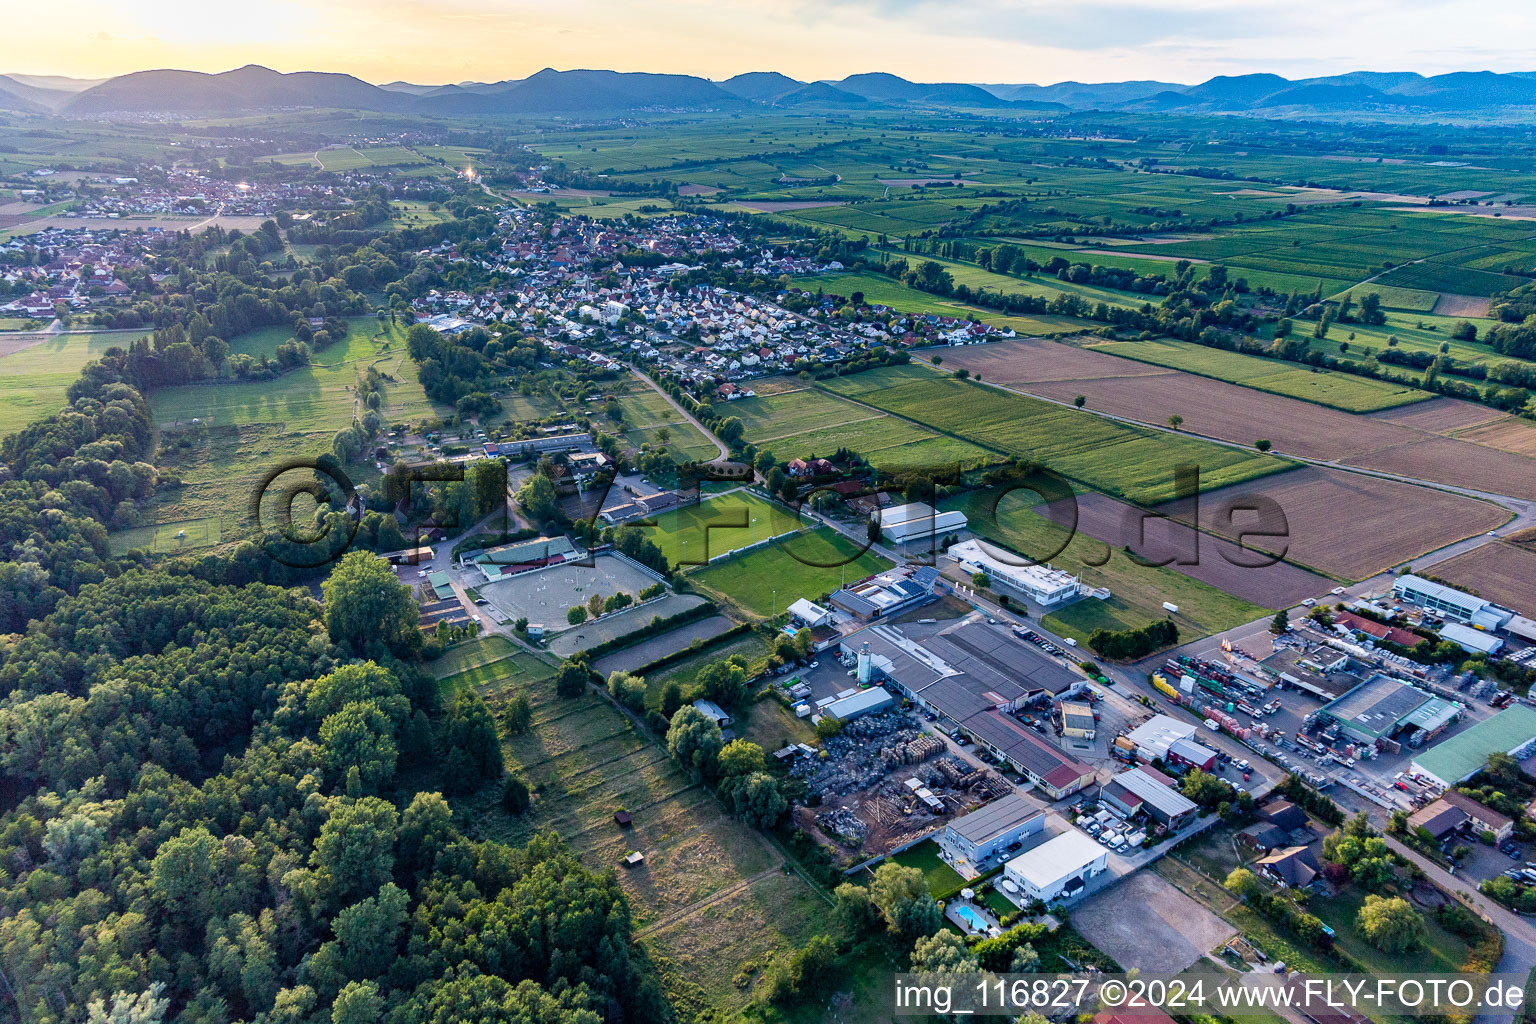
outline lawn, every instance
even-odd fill
[[[1432,914],[1423,913],[1426,929],[1425,947],[1413,951],[1396,954],[1385,953],[1372,946],[1358,931],[1355,923],[1366,894],[1353,885],[1348,885],[1330,899],[1313,899],[1307,906],[1310,911],[1335,930],[1335,945],[1361,962],[1370,972],[1407,974],[1450,972],[1460,971],[1469,950],[1465,940],[1447,931],[1436,922]]]
[[[1247,355],[1169,339],[1159,340],[1093,343],[1089,349],[1175,369],[1355,413],[1375,412],[1433,398],[1431,393],[1406,386],[1333,371],[1320,370],[1283,361]]]
[[[701,565],[756,542],[796,531],[806,525],[794,510],[744,490],[739,490],[703,499],[698,504],[662,513],[653,518],[654,526],[644,527],[649,538],[658,545],[671,564]]]
[[[916,421],[970,442],[1016,458],[1034,460],[1067,478],[1100,492],[1150,506],[1174,497],[1174,467],[1183,463],[1199,466],[1203,486],[1212,489],[1293,468],[1292,463],[1186,437],[1081,414],[1061,406],[950,376],[916,364],[883,368],[829,380],[822,385],[833,392]]]
[[[942,860],[937,842],[931,838],[888,858],[902,866],[916,868],[922,872],[930,892],[940,898],[952,893],[966,881],[962,876]]]
[[[844,584],[889,568],[892,563],[880,556],[864,550],[828,526],[727,559],[689,575],[687,579],[759,618],[783,611],[799,597],[815,600]]]

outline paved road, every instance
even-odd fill
[[[729,448],[694,416],[645,373],[634,367],[629,367],[632,373],[647,384],[669,403],[681,416],[716,446],[719,454],[710,464],[729,461]]]

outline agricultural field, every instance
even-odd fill
[[[740,417],[747,429],[747,437],[761,450],[772,452],[778,459],[829,457],[841,447],[866,456],[874,466],[894,473],[926,467],[968,467],[995,461],[998,456],[979,447],[900,418],[846,400],[797,382],[797,389],[716,404],[715,413]]]
[[[1189,374],[1104,354],[1119,349],[1119,344],[1097,345],[1081,350],[1052,342],[1025,340],[957,350],[944,364],[971,368],[985,377],[1056,402],[1070,403],[1081,394],[1086,409],[1159,426],[1174,414],[1182,417],[1180,430],[1247,446],[1262,438],[1271,442],[1276,453],[1343,463],[1433,482],[1522,497],[1536,497],[1536,461],[1520,451],[1536,441],[1536,430],[1515,419],[1502,420],[1485,436],[1503,444],[1502,450],[1479,437],[1434,433],[1413,426],[1412,404],[1393,416],[1360,416]],[[1230,355],[1194,346],[1193,355]],[[1343,375],[1321,375],[1325,379],[1356,380]],[[1490,409],[1481,421],[1498,420]],[[1136,342],[1131,345],[1169,345],[1162,342]],[[1268,360],[1238,356],[1265,365]]]
[[[782,612],[797,598],[816,600],[843,585],[889,568],[892,562],[859,546],[830,527],[820,527],[810,532],[728,558],[688,575],[686,579],[755,617],[766,617]]]
[[[0,334],[0,435],[10,434],[36,419],[52,414],[67,404],[66,393],[84,365],[114,347],[127,347],[145,334],[144,330]]]
[[[1292,465],[1284,460],[1120,423],[984,385],[945,376],[918,365],[883,368],[823,382],[826,389],[872,407],[888,411],[1009,456],[1039,461],[1050,469],[1089,488],[1146,505],[1172,498],[1174,465],[1200,465],[1204,484],[1214,488],[1282,471]]]
[[[1425,573],[1527,616],[1536,615],[1536,551],[1516,544],[1495,541],[1421,568]]]
[[[639,732],[632,722],[592,690],[576,700],[558,698],[553,683],[554,666],[543,657],[517,653],[446,676],[439,684],[447,691],[473,686],[496,712],[513,694],[527,694],[534,708],[532,729],[525,735],[502,737],[506,767],[524,777],[533,793],[533,808],[516,818],[502,810],[497,794],[486,792],[455,803],[455,812],[474,822],[484,837],[521,845],[541,829],[557,831],[596,871],[615,866],[633,849],[645,854],[645,865],[617,873],[627,893],[638,936],[670,996],[681,1005],[742,1006],[751,995],[731,983],[740,963],[797,945],[816,930],[827,904],[805,881],[780,869],[782,858],[764,836],[724,814],[711,795],[670,760],[661,744]],[[621,831],[611,816],[619,808],[630,811],[634,825]]]
[[[1217,349],[1170,339],[1118,342],[1098,341],[1088,343],[1092,350],[1175,369],[1353,413],[1372,412],[1423,401],[1433,396],[1428,392],[1388,382]]]
[[[704,498],[697,504],[661,513],[648,520],[654,525],[645,528],[647,537],[657,545],[672,565],[702,565],[743,547],[799,530],[808,525],[795,510],[745,490],[734,491]]]
[[[1217,535],[1233,538],[1240,532],[1248,532],[1247,547],[1285,556],[1288,561],[1343,580],[1361,580],[1457,541],[1501,526],[1511,518],[1509,512],[1488,502],[1390,480],[1308,465],[1284,474],[1200,495],[1197,525]],[[1284,519],[1239,511],[1259,496],[1274,502]],[[1187,522],[1196,521],[1188,502],[1173,502],[1156,510]],[[1267,538],[1260,531],[1284,534]]]
[[[981,537],[1079,576],[1086,585],[1109,588],[1113,596],[1107,600],[1087,599],[1050,614],[1049,628],[1084,642],[1094,628],[1133,629],[1167,617],[1163,602],[1178,604],[1180,610],[1175,619],[1185,640],[1222,631],[1266,614],[1266,604],[1318,593],[1327,588],[1321,578],[1283,564],[1270,569],[1232,572],[1208,537],[1201,547],[1199,567],[1147,566],[1129,556],[1115,512],[1130,509],[1096,495],[1081,495],[1075,532],[1068,518],[1058,524],[1037,505],[1040,497],[1024,490],[1010,494],[992,490],[971,491],[945,501],[942,507],[966,513],[970,530]],[[1139,544],[1136,549],[1150,562],[1166,557],[1164,553]],[[1245,598],[1224,590],[1220,583]]]

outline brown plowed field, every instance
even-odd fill
[[[1492,542],[1430,566],[1426,571],[1526,616],[1536,614],[1536,552],[1502,542]]]
[[[1391,473],[1528,499],[1536,499],[1536,460],[1523,456],[1453,438],[1433,437],[1427,439],[1386,448],[1347,460],[1350,464]]]
[[[1504,418],[1504,414],[1479,404],[1451,398],[1435,398],[1430,400],[1368,414],[1368,418],[1384,420],[1424,430],[1433,433],[1449,433],[1472,426]]]
[[[1049,399],[1070,403],[1079,393],[1086,396],[1087,408],[1154,425],[1164,425],[1172,414],[1180,415],[1184,431],[1244,444],[1265,437],[1278,453],[1349,464],[1443,484],[1536,500],[1536,459],[1519,454],[1500,433],[1507,450],[1444,435],[1419,424],[1443,423],[1464,426],[1498,418],[1498,414],[1472,419],[1473,403],[1436,409],[1410,425],[1413,407],[1396,413],[1396,418],[1356,415],[1306,402],[1041,339],[1028,339],[958,349],[945,355],[944,367],[967,368],[984,379]]]
[[[1304,598],[1321,594],[1332,585],[1326,578],[1280,560],[1264,566],[1271,558],[1241,551],[1231,541],[1200,533],[1186,523],[1141,512],[1134,507],[1092,491],[1077,497],[1077,531],[1115,548],[1129,547],[1145,560],[1159,562],[1172,558],[1166,567],[1264,608],[1292,607]],[[1070,525],[1070,510],[1043,504],[1035,511],[1063,525]],[[1197,559],[1197,564],[1179,564],[1179,559]]]
[[[1285,530],[1289,539],[1250,538],[1246,546],[1285,555],[1288,559],[1345,579],[1360,580],[1461,539],[1491,530],[1510,519],[1505,510],[1486,502],[1411,485],[1311,466],[1201,495],[1199,523],[1209,531],[1233,538],[1243,529]],[[1265,497],[1277,504],[1283,519],[1242,512],[1246,500]],[[1163,505],[1158,510],[1187,520],[1191,518],[1187,501]]]
[[[1456,435],[1459,439],[1496,448],[1526,456],[1536,457],[1536,428],[1525,421],[1511,417],[1503,417],[1493,422],[1462,431]]]

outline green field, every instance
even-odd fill
[[[134,528],[114,533],[109,538],[114,554],[136,549],[145,549],[157,554],[183,552],[220,544],[222,540],[221,516],[212,516],[207,518],[168,523]]]
[[[858,546],[828,526],[736,556],[689,574],[687,579],[753,615],[763,617],[782,612],[798,598],[816,600],[847,582],[852,582],[890,567],[890,561],[870,551],[860,551]]]
[[[596,411],[592,414],[606,430],[620,432],[629,446],[638,449],[647,444],[661,444],[664,437],[666,446],[677,461],[707,461],[717,456],[719,451],[715,444],[693,425],[661,394],[637,378],[628,377],[614,395],[622,411],[622,418],[615,423]]]
[[[126,347],[146,333],[142,330],[134,330],[0,336],[0,374],[0,435],[11,433],[32,421],[56,412],[67,404],[66,393],[84,365],[114,347]]]
[[[840,398],[816,388],[795,386],[775,393],[715,404],[716,415],[732,415],[743,419],[750,441],[783,462],[796,458],[828,457],[842,447],[865,456],[874,466],[893,473],[928,467],[974,466],[998,460],[995,453],[919,425]]]
[[[798,530],[806,525],[792,509],[743,490],[702,499],[697,505],[680,508],[653,517],[654,526],[645,528],[647,537],[659,546],[671,565],[700,565],[742,547]]]
[[[1168,339],[1159,340],[1091,343],[1089,349],[1167,367],[1355,413],[1373,412],[1433,398],[1429,392],[1341,372],[1325,370]]]
[[[384,414],[388,423],[443,415],[449,410],[432,406],[421,389],[404,343],[404,326],[381,327],[373,317],[350,320],[348,335],[313,355],[311,363],[270,380],[245,382],[231,381],[167,388],[155,392],[149,400],[156,423],[163,425],[183,424],[195,418],[214,426],[242,426],[261,423],[278,424],[288,433],[332,433],[349,425],[362,411],[356,387],[366,366],[375,366],[386,376]],[[282,328],[269,328],[238,338],[231,350],[259,355],[274,351],[291,333]]]
[[[1291,468],[1293,464],[1178,435],[1131,426],[1097,417],[1086,417],[1059,406],[935,372],[915,365],[882,368],[823,382],[830,391],[907,418],[1012,457],[1038,461],[1059,474],[1100,492],[1149,506],[1173,498],[1173,467],[1178,464],[1199,465],[1203,485],[1212,489]]]
[[[381,329],[373,317],[351,320],[349,334],[314,356],[313,363],[268,381],[211,383],[162,389],[151,394],[150,408],[160,434],[156,462],[182,482],[180,487],[162,489],[141,514],[154,525],[221,516],[224,544],[256,525],[250,513],[252,496],[265,474],[278,467],[331,452],[334,433],[350,424],[359,407],[355,389],[364,367],[375,364],[386,377],[382,412],[387,423],[434,418],[448,411],[429,402],[417,381],[415,364],[407,355],[400,326]],[[289,336],[285,328],[270,328],[244,335],[231,347],[257,354],[273,349]],[[354,483],[370,482],[379,476],[371,462],[350,464],[345,470]]]
[[[971,491],[943,503],[943,508],[965,511],[972,531],[1005,547],[1048,562],[1078,576],[1090,586],[1110,588],[1113,596],[1109,600],[1084,599],[1048,616],[1046,627],[1084,643],[1095,628],[1117,630],[1137,628],[1167,617],[1163,601],[1179,605],[1178,623],[1184,640],[1215,633],[1263,616],[1269,611],[1167,567],[1144,565],[1080,531],[1069,535],[1067,530],[1032,510],[1036,496],[1024,493],[998,498],[990,491]]]
[[[514,694],[527,694],[533,706],[533,727],[525,736],[503,736],[503,754],[508,770],[524,777],[533,793],[532,811],[518,818],[505,813],[493,788],[454,803],[455,813],[475,822],[479,835],[520,845],[542,829],[558,832],[594,871],[615,868],[632,849],[644,853],[644,866],[619,872],[640,942],[674,1004],[740,1008],[752,994],[732,984],[742,962],[796,946],[816,931],[827,906],[807,883],[780,870],[781,857],[766,837],[728,816],[705,788],[687,776],[657,741],[646,736],[593,689],[578,699],[560,699],[554,692],[552,663],[540,656],[518,653],[444,678],[443,687],[471,686],[484,696],[494,712]],[[619,809],[631,812],[632,827],[620,830],[611,817]],[[471,650],[465,660],[485,656],[485,650]]]

